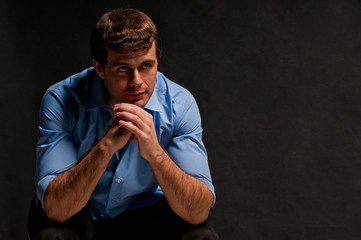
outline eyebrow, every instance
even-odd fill
[[[127,66],[131,65],[129,63],[118,61],[120,62],[114,62],[113,66],[119,66],[122,65]],[[152,59],[148,59],[150,60],[146,60],[142,61],[140,65],[146,63],[150,63],[155,64],[156,61]]]

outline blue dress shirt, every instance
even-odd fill
[[[61,173],[75,166],[106,133],[112,123],[112,111],[107,103],[108,93],[102,79],[98,76],[93,68],[89,68],[50,87],[43,96],[39,119],[39,137],[37,147],[37,159],[35,179],[37,194],[40,201],[44,203],[44,194],[50,182]],[[160,144],[168,154],[182,170],[205,183],[216,198],[209,170],[206,151],[202,141],[202,132],[200,114],[195,100],[187,90],[171,81],[158,72],[154,92],[144,108],[153,116],[155,127]],[[116,152],[112,157],[105,171],[97,185],[87,205],[95,219],[102,221],[109,216],[113,218],[122,212],[156,203],[163,194],[160,188],[148,162],[140,156],[137,142],[131,144],[128,142],[122,153]]]

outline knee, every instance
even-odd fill
[[[70,240],[68,239],[75,240],[79,240],[81,239],[79,235],[71,229],[59,227],[51,227],[49,228],[44,229],[32,240]]]

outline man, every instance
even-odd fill
[[[35,178],[37,195],[29,214],[28,227],[30,239],[145,239],[217,239],[217,235],[205,221],[215,200],[215,195],[208,166],[206,151],[201,139],[202,132],[199,112],[195,101],[188,91],[169,80],[157,70],[160,53],[160,42],[156,27],[149,17],[135,9],[115,9],[104,14],[93,27],[90,40],[93,66],[50,87],[45,94],[42,101],[39,120],[39,138],[37,146],[37,170]]]

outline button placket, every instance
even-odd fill
[[[116,178],[115,181],[116,183],[120,184],[124,181],[123,178]]]

